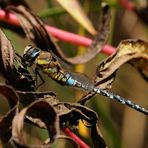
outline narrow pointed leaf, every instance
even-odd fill
[[[92,34],[96,34],[96,31],[91,22],[83,10],[83,9],[80,4],[77,0],[71,0],[73,1],[69,0],[71,1],[67,0],[57,0],[57,1],[70,15],[85,28],[88,32]]]

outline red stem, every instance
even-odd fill
[[[118,1],[122,7],[130,11],[134,11],[135,7],[134,3],[133,3],[128,0],[118,0]]]
[[[79,45],[83,46],[88,47],[91,45],[92,41],[91,39],[86,37],[80,36],[76,34],[72,33],[59,29],[58,29],[54,27],[48,26],[50,25],[45,25],[46,30],[50,33],[55,37],[61,40],[72,43],[72,44]],[[20,24],[17,18],[14,14],[0,10],[0,20],[3,21],[4,21],[12,25],[19,26],[20,26]],[[105,45],[102,50],[101,52],[108,55],[112,54],[115,50],[115,48],[110,45]]]
[[[65,134],[69,136],[78,143],[81,147],[82,148],[90,148],[90,146],[89,146],[85,143],[76,135],[68,128],[64,128],[63,130]]]

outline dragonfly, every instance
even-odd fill
[[[103,96],[105,96],[110,99],[115,100],[132,108],[147,115],[148,115],[148,110],[135,103],[134,103],[130,100],[120,96],[112,93],[104,89],[100,89],[100,88],[94,86],[94,84],[90,81],[88,77],[82,74],[75,73],[67,71],[64,69],[63,69],[61,65],[51,52],[43,51],[39,48],[37,47],[33,47],[29,45],[29,46],[26,47],[24,51],[23,58],[22,56],[25,65],[29,67],[33,67],[33,65],[35,66],[35,70],[39,75],[39,70],[46,74],[52,79],[61,85],[71,86],[73,87],[80,88],[86,91],[91,91],[97,94],[99,94]]]

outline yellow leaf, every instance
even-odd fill
[[[83,9],[77,0],[57,0],[57,1],[70,15],[78,22],[90,33],[94,35],[95,33],[96,35],[96,31],[94,27],[93,26],[93,25],[83,10]]]

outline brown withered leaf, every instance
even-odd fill
[[[22,5],[28,8],[29,8],[28,4],[24,1],[26,0],[1,0],[0,2],[0,6],[2,9],[6,9],[9,5],[14,5],[15,6]]]
[[[81,119],[85,120],[89,123],[92,124],[96,124],[97,118],[98,118],[96,114],[93,111],[86,107],[76,103],[71,103],[59,102],[59,100],[58,100],[53,92],[25,92],[17,91],[17,92],[20,97],[20,101],[24,107],[30,104],[31,102],[42,99],[42,100],[46,102],[53,107],[54,107],[55,110],[60,119],[60,124],[68,122],[72,125],[75,124],[77,124],[79,119]],[[37,126],[41,128],[46,128],[44,123],[39,119],[34,118],[30,116],[26,116],[26,120],[25,121],[29,122],[27,123],[32,123]]]
[[[52,101],[53,102],[57,101],[56,96],[56,94],[55,93],[51,91],[43,92],[37,92],[31,91],[25,92],[27,91],[23,92],[25,91],[17,91],[18,94],[20,98],[20,103],[25,107],[33,102],[42,98],[44,98],[46,101],[49,100],[49,104],[52,105],[53,105]]]
[[[91,129],[91,136],[94,146],[94,147],[98,148],[96,147],[102,148],[106,148],[107,147],[103,138],[101,135],[102,134],[98,131],[98,127],[97,126],[93,126]]]
[[[109,35],[109,27],[111,15],[110,8],[109,6],[105,4],[105,5],[102,6],[102,15],[99,26],[97,35],[96,36],[91,45],[84,54],[76,56],[72,58],[66,58],[65,56],[66,61],[70,62],[68,63],[76,64],[80,64],[85,63],[89,61],[95,57],[101,50],[106,43]]]
[[[52,37],[45,29],[42,21],[34,14],[29,10],[28,9],[21,6],[15,7],[9,7],[9,10],[16,14],[24,31],[25,32],[27,37],[40,48],[47,51],[50,50],[58,57],[59,57],[64,61],[71,64],[76,64],[85,63],[89,61],[97,55],[101,50],[105,44],[107,40],[109,33],[110,12],[110,9],[108,5],[104,5],[102,9],[102,15],[101,24],[99,25],[98,34],[90,47],[85,54],[76,56],[71,58],[66,57],[64,53],[60,49],[57,45],[52,38]]]
[[[43,146],[43,145],[37,147],[50,147],[51,145],[55,140],[59,132],[59,124],[58,117],[53,107],[46,102],[41,99],[39,100],[34,102],[28,106],[22,109],[20,113],[16,115],[13,121],[12,128],[12,135],[11,142],[15,145],[17,145],[23,147],[34,147],[36,146],[28,145],[23,136],[23,130],[25,115],[33,117],[31,118],[36,118],[42,120],[46,126],[47,129],[49,134],[50,140],[50,142],[46,145]]]
[[[0,65],[1,70],[6,71],[7,71],[7,69],[11,68],[12,70],[14,63],[14,51],[12,46],[10,42],[2,31],[1,29],[0,32],[0,50],[1,48],[0,53],[0,59],[2,63]]]
[[[2,31],[1,29],[0,31],[0,62],[1,62],[0,66],[0,70],[5,78],[6,78],[7,82],[7,84],[11,85],[15,88],[19,90],[30,91],[30,90],[34,90],[35,86],[35,83],[31,75],[30,76],[29,73],[26,69],[25,73],[27,73],[28,74],[27,78],[25,75],[23,78],[21,72],[19,72],[20,70],[15,67],[14,62],[14,58],[15,58],[14,54],[14,50],[10,42]],[[24,70],[22,71],[24,72]],[[21,80],[20,78],[21,76]]]
[[[96,76],[95,81],[95,86],[100,88],[103,89],[111,88],[111,85],[114,80],[116,72],[120,67],[121,66],[126,63],[129,63],[135,67],[141,74],[145,80],[148,80],[148,43],[141,40],[131,39],[127,39],[129,40],[125,40],[121,41],[117,48],[116,52],[107,58],[102,61],[97,68]],[[85,95],[81,98],[79,102],[82,104],[86,104],[84,103],[91,98],[91,97],[96,94],[93,92],[89,92],[89,93]]]
[[[98,147],[105,148],[106,146],[105,142],[102,136],[101,137],[101,133],[96,129],[98,129],[97,124],[98,117],[96,113],[92,110],[85,106],[75,103],[64,103],[64,105],[68,108],[72,110],[72,115],[68,117],[67,115],[67,119],[69,120],[70,126],[71,124],[74,125],[78,125],[74,123],[78,123],[76,122],[81,119],[82,120],[83,120],[87,121],[89,125],[85,125],[89,128],[90,128],[91,133],[91,137],[94,147]]]
[[[34,14],[31,10],[22,6],[15,7],[11,6],[7,8],[7,9],[12,12],[16,15],[28,39],[30,40],[40,48],[45,51],[51,51],[56,55],[62,58],[61,55],[60,50],[58,46],[53,40],[52,36],[47,32],[42,21],[40,20],[38,16]]]
[[[25,107],[35,101],[38,100],[42,99],[50,105],[54,107],[53,105],[57,103],[58,101],[56,97],[55,93],[51,92],[52,91],[46,92],[38,92],[28,91],[30,92],[17,91],[18,94],[20,98],[20,103],[21,103],[23,107]],[[29,123],[33,124],[39,127],[40,128],[46,128],[46,127],[43,121],[38,118],[34,118],[30,116],[26,116],[25,121]],[[57,109],[55,109],[55,110],[57,114],[58,115],[59,115]]]
[[[80,119],[83,120],[87,121],[88,125],[86,125],[90,128],[93,128],[93,129],[91,129],[93,135],[95,135],[97,139],[98,139],[102,140],[102,141],[98,142],[91,140],[93,141],[95,146],[99,143],[103,143],[103,139],[101,137],[99,133],[98,133],[94,130],[94,126],[96,126],[96,125],[98,118],[97,114],[92,110],[87,107],[84,106],[76,103],[72,103],[60,102],[59,101],[52,92],[38,93],[40,92],[19,92],[17,91],[20,97],[21,98],[24,94],[24,99],[27,99],[27,100],[23,101],[20,102],[24,102],[23,103],[28,100],[27,96],[28,94],[29,99],[34,100],[41,100],[53,107],[56,113],[59,118],[59,123],[61,127],[66,124],[67,125],[71,126],[69,127],[73,127],[77,126]],[[34,109],[32,113],[32,111],[28,114],[26,114],[25,122],[33,124],[41,128],[47,128],[46,124],[38,117],[36,117],[36,115],[37,111],[34,112]],[[42,110],[42,108],[39,109]],[[26,103],[25,105],[27,105]]]
[[[128,39],[130,40],[125,40],[121,41],[117,49],[116,53],[115,53],[106,59],[102,61],[99,65],[97,69],[97,76],[95,81],[95,85],[100,87],[103,88],[109,88],[115,76],[115,72],[124,64],[128,62],[130,63],[141,72],[145,71],[144,72],[146,78],[148,76],[148,43],[145,42],[141,40],[136,40]],[[147,76],[146,75],[147,72]]]
[[[142,8],[135,8],[134,11],[137,15],[143,22],[144,23],[146,24],[144,25],[148,25],[148,0],[146,5],[141,7]]]
[[[56,97],[56,95],[52,92],[31,92],[33,91],[27,92],[17,91],[18,94],[20,98],[20,102],[23,106],[24,107],[25,107],[31,103],[37,100],[40,100],[41,99],[46,102],[53,107],[54,107],[55,110],[58,116],[60,116],[60,120],[61,119],[61,115],[70,113],[72,111],[70,110],[62,104],[58,105],[59,101]],[[25,121],[29,123],[33,124],[41,128],[46,128],[46,127],[43,121],[42,121],[38,118],[34,118],[30,116],[26,116]]]
[[[79,119],[87,121],[90,125],[96,125],[98,118],[97,114],[92,110],[89,108],[85,106],[81,105],[77,103],[60,103],[58,104],[62,104],[70,110],[72,111],[70,112],[74,115],[72,117],[70,114],[69,118],[67,115],[66,114],[62,114],[67,116],[65,117],[68,117],[67,120],[68,122],[68,119],[70,123],[74,124],[76,123],[77,125],[77,122]],[[66,121],[65,119],[64,123]]]
[[[0,93],[4,95],[8,102],[10,107],[10,109],[4,116],[0,116],[0,138],[4,143],[8,142],[11,137],[11,131],[12,125],[12,121],[14,117],[18,111],[19,100],[17,95],[13,89],[11,87],[4,84],[0,83]]]

